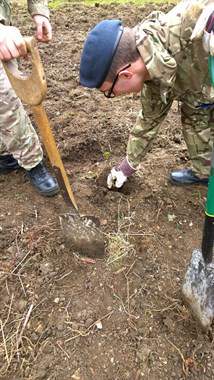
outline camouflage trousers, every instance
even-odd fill
[[[14,158],[18,160],[19,165],[28,170],[29,170],[36,166],[43,158],[43,154],[39,139],[21,102],[12,89],[9,81],[1,63],[0,64],[0,136],[0,155],[12,154]]]
[[[210,174],[210,170],[212,149],[214,141],[214,106],[206,108],[201,108],[193,109],[184,103],[181,107],[181,117],[183,129],[183,136],[187,146],[190,158],[192,161],[193,171],[200,177],[206,176]]]
[[[192,168],[194,173],[201,178],[206,177],[210,174],[211,157],[214,138],[214,106],[206,108],[192,108],[185,103],[181,104],[181,116],[183,135],[189,154],[192,164]],[[169,102],[158,109],[158,114],[156,119],[154,113],[145,113],[140,113],[135,126],[131,131],[127,147],[127,152],[129,160],[134,168],[136,167],[148,151],[159,129],[161,123],[167,115],[172,103]]]

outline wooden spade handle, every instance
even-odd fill
[[[79,213],[78,209],[70,184],[56,144],[52,130],[44,108],[42,102],[46,96],[47,88],[46,80],[36,41],[34,37],[25,37],[24,39],[27,47],[27,51],[31,54],[32,62],[32,72],[28,75],[18,70],[16,63],[14,61],[2,62],[12,86],[17,96],[26,104],[31,105],[36,123],[38,127],[48,155],[53,168],[62,194],[64,199],[72,208],[74,213]]]
[[[49,158],[51,163],[61,191],[64,199],[70,206],[74,206],[77,211],[78,209],[68,178],[55,141],[45,110],[42,104],[38,104],[40,105],[32,106],[33,114],[41,135]]]
[[[32,64],[32,71],[28,74],[24,73],[18,69],[16,61],[13,60],[9,61],[2,61],[2,63],[9,79],[14,90],[19,98],[26,104],[34,106],[40,104],[44,99],[46,95],[47,91],[47,87],[45,75],[40,57],[35,38],[33,37],[24,37],[27,49],[31,56]]]

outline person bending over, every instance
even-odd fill
[[[126,27],[120,20],[102,20],[91,30],[87,37],[82,50],[80,64],[80,84],[85,87],[96,88],[109,98],[130,93],[141,93],[141,109],[128,140],[126,156],[121,163],[113,167],[107,179],[108,188],[121,188],[128,177],[137,171],[158,132],[161,123],[169,111],[174,99],[181,103],[181,118],[183,134],[192,164],[192,169],[175,170],[170,175],[170,181],[175,185],[207,184],[210,170],[210,163],[214,132],[214,91],[209,70],[209,56],[214,53],[213,31],[214,27],[214,3],[205,0],[198,1],[184,0],[166,14],[160,11],[155,11],[150,14],[140,23],[133,28]]]

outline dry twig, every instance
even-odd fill
[[[76,335],[71,337],[66,340],[65,339],[65,343],[69,342],[71,340],[75,339],[80,336],[88,336],[90,333],[91,328],[95,326],[97,323],[111,315],[114,312],[112,311],[108,313],[94,322],[87,328],[85,332],[82,332],[78,330],[75,330],[70,328],[71,331],[74,332],[79,333]],[[73,323],[71,322],[65,322],[68,324]]]
[[[192,358],[189,358],[185,359],[179,348],[167,338],[166,334],[165,336],[166,338],[169,343],[177,350],[181,357],[182,361],[182,369],[185,376],[186,377],[188,376],[189,372],[193,372],[195,373],[199,371],[199,370],[195,362],[195,360],[194,358],[196,350],[200,348],[201,346],[196,347],[192,354]]]
[[[6,342],[4,331],[2,320],[0,318],[1,329],[3,341],[3,344],[6,358],[8,367],[9,367],[10,362],[9,360],[7,347]]]
[[[17,351],[18,353],[19,346],[22,340],[22,337],[26,326],[28,322],[33,309],[33,306],[35,305],[31,304],[26,315],[22,328],[19,335],[17,339]],[[17,332],[18,334],[18,331]]]

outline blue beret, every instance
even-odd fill
[[[89,34],[84,45],[81,57],[80,64],[80,84],[84,86],[92,88],[94,87],[99,88],[103,83],[107,75],[114,57],[115,53],[123,32],[123,28],[121,20],[103,20],[94,27]]]

